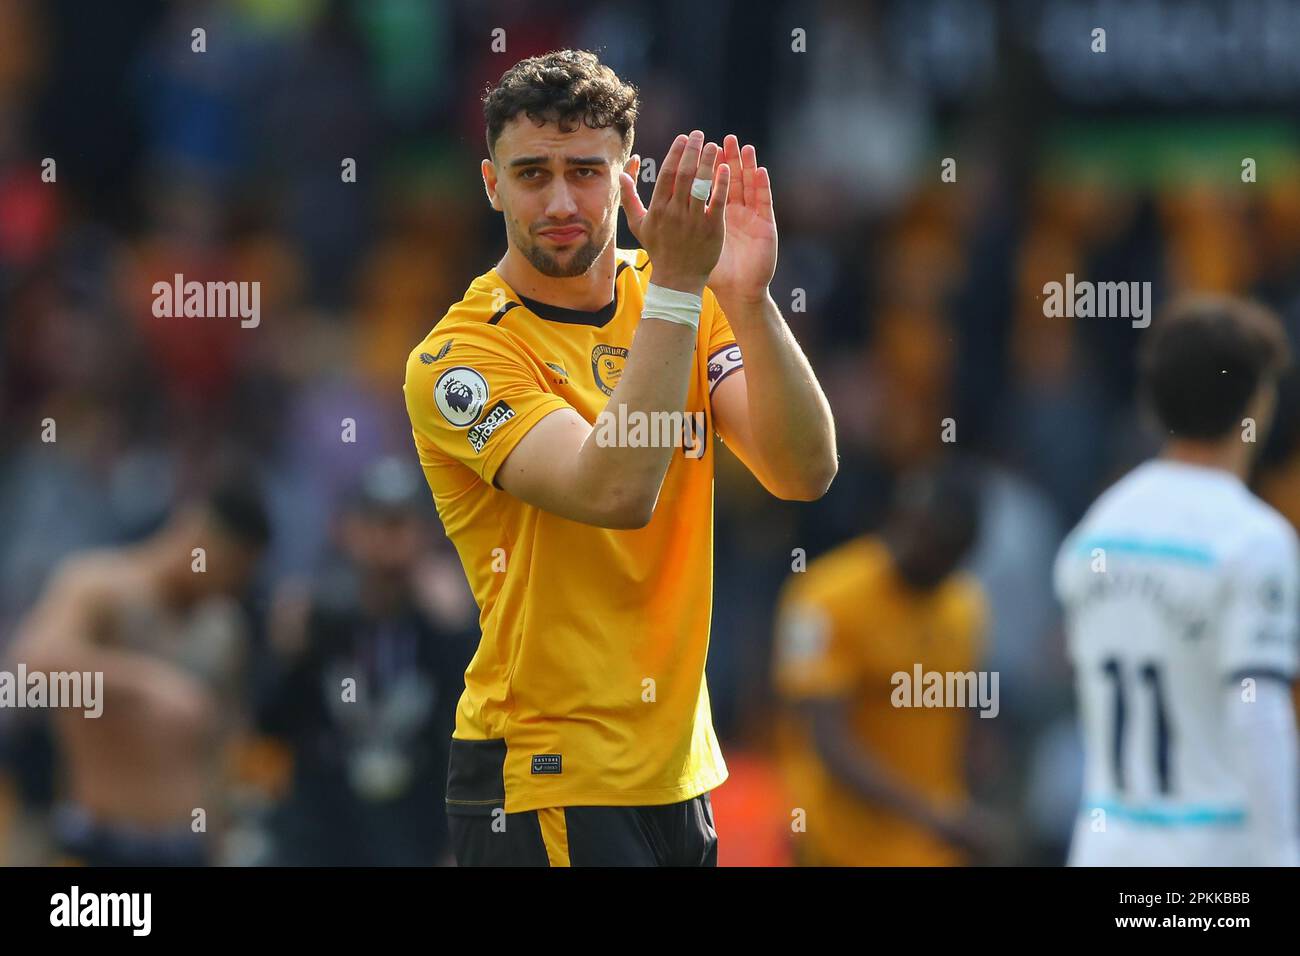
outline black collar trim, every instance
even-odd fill
[[[557,306],[520,296],[521,303],[532,312],[544,320],[569,324],[588,325],[596,327],[605,327],[617,312],[617,297],[606,306],[596,311],[576,310]]]
[[[488,322],[489,325],[497,325],[506,315],[510,311],[515,308],[520,307],[520,303],[512,302],[507,302]]]
[[[518,296],[520,303],[529,310],[544,320],[568,324],[585,325],[603,329],[616,315],[618,308],[617,284],[619,275],[629,264],[625,262],[620,262],[617,267],[615,276],[616,286],[615,299],[602,308],[594,311],[579,310],[561,307],[522,296]]]

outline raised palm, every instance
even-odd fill
[[[777,233],[774,216],[770,180],[766,168],[757,167],[755,147],[747,144],[742,150],[735,135],[727,135],[723,144],[723,160],[733,172],[732,185],[725,208],[726,237],[719,259],[709,278],[708,284],[720,298],[754,298],[764,295],[774,275],[777,261]],[[740,177],[735,177],[735,170],[740,170]]]

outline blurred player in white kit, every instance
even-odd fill
[[[1276,402],[1278,378],[1290,359],[1286,337],[1278,318],[1262,307],[1236,299],[1201,297],[1176,302],[1151,326],[1141,358],[1141,386],[1166,438],[1160,456],[1142,464],[1101,495],[1061,547],[1055,566],[1056,591],[1066,610],[1068,650],[1075,672],[1085,755],[1084,790],[1068,862],[1074,866],[1300,865],[1300,838],[1297,833],[1297,740],[1291,689],[1297,666],[1297,626],[1300,619],[1300,552],[1296,532],[1280,514],[1252,494],[1245,484],[1255,453],[1267,436]]]

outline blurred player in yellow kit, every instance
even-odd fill
[[[955,569],[977,537],[977,493],[966,472],[946,466],[903,478],[882,534],[858,537],[816,560],[784,587],[778,609],[775,679],[787,706],[780,732],[781,758],[793,807],[804,810],[806,830],[795,834],[796,859],[803,865],[959,865],[997,840],[1000,823],[969,803],[963,776],[966,730],[972,717],[968,707],[895,707],[900,674],[973,672],[981,658],[986,612],[982,591],[972,577]]]

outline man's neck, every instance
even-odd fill
[[[1251,461],[1248,443],[1232,438],[1219,442],[1201,442],[1175,439],[1167,442],[1162,450],[1160,457],[1165,460],[1225,471],[1244,481],[1248,475]]]
[[[615,298],[615,245],[612,240],[587,272],[578,276],[563,278],[552,277],[541,272],[511,244],[496,268],[497,273],[518,295],[564,308],[586,311],[596,311],[608,305]]]

